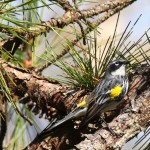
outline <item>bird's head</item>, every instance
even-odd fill
[[[106,73],[107,74],[115,76],[119,76],[118,75],[122,76],[126,75],[126,67],[128,63],[129,65],[129,61],[122,59],[118,59],[114,61],[109,64],[107,68]]]

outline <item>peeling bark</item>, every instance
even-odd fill
[[[102,150],[109,149],[113,149],[118,147],[122,147],[123,144],[142,130],[146,128],[149,124],[150,116],[150,107],[149,109],[150,101],[150,78],[149,80],[150,72],[150,68],[148,67],[145,69],[141,69],[140,75],[137,71],[134,73],[130,87],[131,87],[127,97],[125,99],[124,103],[118,108],[125,110],[120,113],[120,111],[114,111],[107,113],[106,120],[117,136],[112,135],[110,131],[102,126],[100,122],[93,122],[91,127],[86,127],[83,129],[74,129],[74,125],[77,125],[76,121],[71,121],[65,124],[54,132],[48,137],[44,140],[33,142],[27,149],[44,149],[42,148],[51,149],[51,148],[58,149],[92,149],[101,148]],[[33,72],[28,72],[17,67],[0,59],[1,71],[5,68],[5,70],[11,77],[17,86],[12,86],[12,82],[7,82],[12,91],[19,96],[23,96],[26,92],[29,96],[28,101],[24,101],[25,104],[30,103],[36,103],[37,107],[37,114],[41,109],[43,112],[47,112],[47,116],[50,116],[49,121],[53,116],[53,109],[54,109],[60,112],[59,115],[63,116],[62,112],[66,113],[65,110],[71,110],[72,106],[78,101],[85,97],[85,91],[79,91],[67,93],[69,89],[58,84],[54,82],[47,81],[47,80],[33,74]],[[58,117],[58,113],[55,112],[55,117]],[[132,110],[130,104],[134,105]],[[49,106],[53,106],[53,108]]]
[[[14,82],[10,82],[12,81],[5,75],[9,86],[13,94],[18,96],[20,98],[25,97],[24,99],[19,102],[26,104],[27,106],[30,110],[34,107],[32,111],[36,114],[42,113],[41,114],[41,118],[45,113],[47,118],[48,119],[52,118],[50,116],[56,115],[57,111],[62,115],[66,114],[66,107],[69,108],[71,104],[73,98],[72,96],[72,92],[68,92],[69,88],[68,87],[64,87],[57,83],[58,82],[48,81],[47,79],[40,76],[35,75],[34,72],[29,72],[18,67],[1,59],[0,60],[0,65],[1,63],[0,71],[4,72],[8,72],[7,73],[12,80]],[[85,92],[81,91],[76,91],[78,92],[74,92],[73,96],[75,96],[77,101],[79,98]],[[70,101],[66,101],[67,98]]]
[[[100,123],[95,122],[97,128],[94,128],[92,123],[92,128],[86,127],[83,129],[77,130],[79,129],[74,129],[74,121],[69,123],[69,122],[57,129],[53,132],[44,140],[41,141],[43,142],[38,141],[34,142],[27,148],[28,150],[33,149],[33,145],[40,150],[41,149],[45,148],[46,149],[72,149],[89,150],[87,149],[93,150],[98,149],[102,150],[111,149],[121,148],[127,141],[135,136],[141,131],[145,129],[149,126],[150,114],[150,106],[149,108],[150,102],[150,78],[149,80],[150,73],[150,69],[148,66],[147,70],[143,69],[141,75],[136,72],[132,79],[129,92],[127,97],[125,99],[125,103],[121,106],[118,108],[123,110],[122,111],[122,112],[117,113],[117,111],[112,112],[106,117],[106,121],[107,121],[109,126],[116,134],[117,135],[112,135],[112,134],[108,129],[103,127]],[[131,99],[134,103],[134,106],[133,103],[131,105]]]

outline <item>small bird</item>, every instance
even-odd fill
[[[96,116],[101,114],[101,113],[115,109],[127,93],[129,85],[128,77],[126,69],[127,64],[129,64],[129,61],[122,59],[117,59],[109,64],[107,68],[103,78],[97,86],[92,92],[87,99],[78,104],[76,108],[62,119],[55,122],[50,125],[45,129],[42,131],[42,135],[44,133],[49,133],[55,129],[57,127],[61,125],[67,121],[72,119],[77,118],[82,116],[83,118],[82,123],[81,121],[81,126],[84,126]]]

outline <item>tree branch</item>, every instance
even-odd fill
[[[44,22],[41,24],[37,24],[33,26],[28,28],[28,33],[24,28],[18,27],[12,27],[12,30],[17,33],[24,35],[28,35],[27,34],[31,37],[36,36],[42,33],[46,33],[53,29],[54,27],[61,28],[62,28],[67,25],[71,23],[76,22],[76,20],[80,20],[86,18],[90,18],[96,15],[100,14],[109,10],[109,9],[113,9],[117,7],[119,8],[120,6],[120,10],[136,1],[137,0],[116,0],[112,1],[109,1],[103,4],[101,4],[90,9],[84,10],[78,10],[66,11],[64,15],[62,17],[55,19],[57,18],[53,18],[48,21]],[[0,31],[6,33],[10,31],[6,29],[8,28],[3,25],[3,24],[0,24]]]
[[[68,123],[67,123],[54,131],[44,140],[40,141],[41,137],[37,135],[33,143],[32,143],[27,147],[24,149],[27,150],[40,148],[53,149],[78,149],[89,150],[87,149],[93,150],[101,148],[101,150],[121,148],[127,141],[136,135],[142,130],[146,129],[148,127],[150,118],[150,108],[148,107],[150,104],[150,86],[149,88],[150,81],[149,76],[150,71],[150,67],[149,66],[147,70],[143,69],[144,70],[142,74],[140,75],[134,75],[132,79],[130,90],[127,97],[125,99],[125,103],[126,103],[125,107],[121,107],[119,108],[124,108],[124,112],[122,109],[122,113],[117,113],[117,110],[113,112],[110,113],[106,119],[109,123],[108,124],[111,129],[118,135],[116,136],[112,135],[112,134],[108,129],[103,127],[98,123],[96,129],[92,128],[90,130],[85,128],[84,128],[80,130],[74,129],[73,125]],[[134,109],[129,105],[131,99],[134,100],[135,105]],[[69,144],[65,144],[67,140]],[[131,111],[135,110],[136,107],[136,111]]]
[[[108,11],[109,17],[107,16],[104,20],[104,17],[102,22],[101,19],[96,23],[94,24],[99,24],[109,18],[111,16],[125,7],[136,1],[137,0],[119,0],[109,1],[104,4],[101,4],[90,9],[84,10],[73,9],[73,8],[68,1],[64,0],[63,1],[59,0],[57,2],[66,10],[65,14],[61,17],[56,19],[57,18],[53,18],[48,21],[44,22],[41,24],[35,24],[35,25],[28,28],[28,32],[27,29],[19,27],[10,27],[10,25],[8,30],[8,27],[2,24],[0,24],[0,32],[5,33],[11,34],[12,36],[12,30],[18,34],[23,36],[24,37],[28,37],[25,39],[30,39],[35,37],[42,33],[46,33],[53,29],[55,27],[59,28],[63,28],[65,26],[70,24],[71,23],[76,22],[82,19],[89,18],[93,17],[94,16],[110,10],[113,9],[117,10],[116,12],[111,15]],[[15,52],[22,42],[22,40],[18,37],[12,37],[5,43],[4,43],[2,47],[6,50],[8,51],[12,51],[11,54],[14,54]],[[69,51],[66,50],[61,53],[60,57],[63,53],[63,55]],[[94,25],[93,28],[97,27],[97,25]],[[39,69],[41,71],[45,66],[43,68]],[[81,37],[79,39],[83,37],[81,35]],[[86,33],[83,34],[86,35]],[[91,30],[88,32],[89,33]]]
[[[73,9],[73,8],[68,0],[53,0],[51,1],[56,1],[61,7],[62,5],[62,8],[66,11]]]
[[[71,94],[73,94],[68,92],[69,88],[65,87],[63,87],[59,84],[57,82],[49,81],[46,79],[42,77],[38,76],[33,72],[27,72],[27,71],[17,67],[16,66],[1,59],[0,60],[0,71],[6,71],[12,79],[16,86],[9,81],[8,80],[8,84],[13,94],[18,96],[21,98],[25,96],[26,95],[28,95],[27,98],[23,99],[21,102],[27,105],[30,110],[34,107],[33,111],[36,115],[37,114],[41,111],[41,117],[45,114],[49,117],[53,116],[54,113],[57,113],[55,109],[51,107],[55,107],[61,114],[62,115],[66,113],[66,107],[69,107],[70,103],[71,103],[73,98]],[[65,100],[70,98],[70,100],[69,104],[65,104]],[[36,102],[36,107],[35,105]]]
[[[124,6],[120,7],[122,6],[119,6],[114,9],[111,9],[107,12],[99,19],[92,23],[90,23],[90,24],[83,32],[85,36],[89,33],[94,29],[100,25],[102,23],[118,12],[124,8]],[[52,59],[44,65],[41,67],[37,69],[36,70],[37,73],[38,71],[39,75],[41,71],[53,63],[57,60],[62,57],[66,54],[67,54],[70,49],[70,46],[67,45],[62,51],[61,54],[57,55],[56,57]],[[78,38],[71,41],[70,41],[73,46],[77,44],[77,42],[81,40],[83,38],[82,33],[79,37],[78,35]]]
[[[110,113],[112,114],[105,118],[109,122],[109,126],[113,129],[113,131],[117,133],[118,137],[113,136],[108,130],[103,128],[99,126],[95,133],[89,134],[89,131],[85,130],[75,130],[72,125],[66,124],[67,129],[65,127],[58,129],[55,133],[50,136],[55,137],[59,137],[60,141],[58,140],[55,144],[56,147],[60,147],[66,149],[75,145],[80,149],[89,149],[89,147],[94,149],[98,146],[109,148],[121,147],[127,140],[134,136],[138,133],[143,129],[144,129],[148,126],[148,122],[150,118],[150,108],[148,107],[150,103],[150,86],[149,88],[150,81],[149,77],[150,69],[148,66],[145,70],[140,68],[137,70],[141,70],[141,74],[137,75],[137,73],[133,76],[129,92],[125,102],[125,109],[129,109],[129,103],[131,99],[135,101],[135,104],[137,112],[130,111],[128,112],[124,112],[118,115],[117,111]],[[36,76],[33,72],[28,72],[17,67],[0,59],[1,69],[5,68],[5,70],[12,78],[17,87],[11,85],[11,83],[8,83],[9,86],[15,94],[22,97],[26,92],[30,98],[28,101],[24,101],[25,104],[32,102],[36,103],[38,105],[36,107],[37,113],[41,110],[49,116],[49,120],[54,117],[58,117],[58,115],[64,115],[67,107],[67,110],[71,109],[74,104],[79,101],[87,94],[83,91],[72,92],[65,87],[60,86],[60,85],[42,78],[40,76]],[[39,140],[38,143],[32,143],[28,149],[33,149],[33,144],[37,148],[39,145],[44,147],[50,145],[50,141],[48,145],[43,140],[41,144]],[[66,145],[66,139],[69,139],[69,145]],[[83,133],[85,139],[81,138],[81,133]],[[55,116],[53,115],[54,111],[51,107],[55,108]],[[72,139],[72,134],[74,135],[74,139]],[[28,105],[29,108],[32,105]],[[59,112],[58,114],[56,110]]]

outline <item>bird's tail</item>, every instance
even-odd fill
[[[80,107],[78,107],[76,108],[65,117],[62,119],[57,121],[57,119],[53,119],[47,127],[39,134],[38,134],[34,140],[34,141],[31,142],[29,146],[33,144],[31,143],[35,143],[35,142],[45,138],[49,136],[50,134],[51,133],[58,127],[62,125],[66,122],[72,119],[83,116],[86,114],[87,108],[85,107],[86,108]],[[27,150],[27,146],[26,148],[23,150]]]
[[[73,113],[69,113],[67,116],[60,120],[56,121],[56,119],[52,121],[54,122],[50,122],[52,123],[48,125],[42,132],[42,133],[51,132],[56,128],[60,126],[69,120],[73,119],[74,117]]]
[[[74,110],[74,111],[70,113],[65,117],[62,119],[57,121],[57,119],[50,120],[52,121],[49,123],[49,124],[41,133],[37,134],[37,136],[35,138],[28,146],[30,146],[33,144],[31,143],[36,143],[38,141],[42,141],[40,140],[44,139],[50,135],[50,132],[51,134],[54,130],[55,129],[60,126],[64,124],[66,122],[74,118],[74,114],[75,114],[77,110]],[[27,147],[25,148],[23,149],[26,150],[29,148]]]
[[[58,127],[62,125],[66,122],[72,119],[85,115],[86,111],[86,107],[85,109],[83,108],[77,108],[75,109],[67,115],[63,119],[56,121],[56,119],[55,119],[52,121],[51,122],[39,135],[40,137],[40,135],[44,135],[45,138]]]
[[[32,144],[38,142],[36,141],[41,141],[41,139],[45,139],[47,137],[58,127],[62,125],[66,122],[72,119],[77,118],[83,116],[85,116],[87,109],[87,107],[78,107],[76,108],[62,119],[57,121],[57,119],[53,119],[50,123],[41,133],[37,135],[33,141],[28,145],[30,147]],[[26,150],[29,148],[27,147],[22,150]]]

